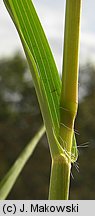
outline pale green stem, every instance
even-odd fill
[[[6,199],[6,198],[14,185],[14,184],[16,181],[16,180],[21,172],[24,166],[32,154],[37,144],[45,132],[45,128],[43,125],[34,137],[24,149],[20,155],[11,168],[8,172],[3,179],[0,184],[0,200],[2,200]]]
[[[77,112],[78,96],[78,73],[79,51],[79,45],[80,23],[81,0],[67,0],[66,3],[66,13],[65,26],[64,47],[63,67],[62,74],[62,89],[61,93],[60,112],[60,124],[59,141],[61,145],[65,151],[64,155],[60,155],[56,158],[53,159],[52,166],[51,174],[50,187],[50,192],[49,199],[56,199],[54,200],[61,199],[68,199],[69,191],[70,176],[71,162],[70,157],[72,145],[72,141],[74,124],[75,117]]]
[[[67,182],[69,181],[70,169],[71,164],[67,162],[69,161],[68,160],[65,155],[60,155],[57,157],[53,159],[55,160],[52,160],[51,175],[50,181],[49,198],[51,200],[67,200],[68,198],[68,196],[69,184],[67,188]],[[69,172],[69,176],[68,174]]]

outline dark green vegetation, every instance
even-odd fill
[[[31,79],[31,75],[29,76],[28,68],[26,62],[20,55],[16,55],[11,59],[5,59],[0,61],[0,168],[0,178],[1,180],[16,159],[23,148],[30,140],[38,130],[42,123],[42,119],[35,92]],[[86,148],[79,148],[79,157],[78,161],[80,169],[79,174],[73,164],[72,171],[75,180],[71,179],[71,199],[95,199],[95,152],[95,110],[94,101],[95,95],[95,68],[90,65],[88,65],[81,69],[80,74],[80,88],[82,87],[86,93],[86,95],[83,99],[79,105],[78,114],[76,124],[76,128],[79,132],[80,135],[77,135],[77,140],[78,145],[82,143],[89,142],[89,146]],[[50,155],[46,137],[44,136],[41,140],[36,149],[36,150],[21,174],[17,181],[8,198],[9,199],[47,199],[48,193],[49,182],[50,164]]]

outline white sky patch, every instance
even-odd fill
[[[20,48],[21,52],[23,52],[22,49],[21,43],[17,32],[11,19],[3,3],[4,2],[0,0],[0,58],[6,57],[10,55],[13,55],[15,51],[19,50]]]
[[[81,33],[81,37],[80,52],[80,62],[83,64],[88,61],[89,62],[91,62],[95,64],[95,33],[86,32],[82,32],[84,33]]]
[[[90,48],[95,48],[95,33],[81,33],[81,43]]]

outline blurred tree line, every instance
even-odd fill
[[[28,66],[24,58],[18,53],[12,58],[0,60],[0,179],[2,179],[5,174],[11,166],[18,156],[24,147],[31,139],[39,128],[42,123],[42,118],[39,107],[37,99],[30,72],[29,71]],[[70,193],[70,199],[95,199],[95,134],[95,71],[95,67],[89,64],[88,64],[80,68],[79,84],[80,100],[77,118],[76,119],[75,127],[78,131],[80,135],[76,135],[77,139],[79,154],[78,164],[79,166],[79,173],[76,168],[76,164],[72,166],[71,188]],[[7,199],[48,199],[48,192],[50,173],[50,162],[51,162],[49,149],[46,136],[45,134],[39,143],[33,155],[26,165]],[[88,147],[83,148],[81,144],[85,143],[88,142]]]

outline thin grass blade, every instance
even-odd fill
[[[15,183],[19,175],[23,169],[26,163],[29,159],[30,157],[33,153],[39,141],[45,132],[45,128],[46,127],[42,126],[34,137],[25,148],[20,155],[11,168],[0,183],[0,200],[2,200],[6,199],[8,195]]]

